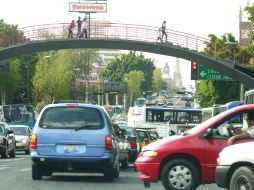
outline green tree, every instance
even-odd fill
[[[211,106],[215,104],[224,104],[231,101],[239,100],[240,87],[240,83],[237,81],[211,81],[207,80],[209,81],[200,81],[198,85],[197,92],[198,92],[197,99],[199,100],[201,107],[206,107]],[[241,53],[239,53],[240,51],[240,47],[235,38],[231,33],[226,33],[218,39],[214,34],[209,34],[210,42],[211,42],[205,49],[205,53],[214,56],[218,58],[226,58],[231,61],[235,58],[237,60],[238,60]],[[234,42],[231,44],[237,44],[235,45],[231,46],[226,43],[229,42]],[[227,90],[230,89],[230,92]],[[224,95],[227,94],[227,96]],[[238,53],[236,54],[233,53]]]
[[[39,110],[46,104],[51,103],[53,100],[68,99],[80,97],[84,98],[86,94],[86,87],[79,86],[78,81],[89,80],[89,75],[91,71],[92,63],[96,61],[97,57],[98,57],[97,50],[87,49],[85,50],[68,50],[52,51],[48,52],[40,53],[38,62],[36,65],[36,71],[34,76],[32,82],[34,88],[34,92],[36,100],[38,109]]]
[[[161,69],[157,68],[153,71],[153,87],[155,92],[157,92],[163,88],[164,82],[162,78],[162,74]]]
[[[0,47],[6,47],[10,45],[11,44],[13,45],[21,41],[24,41],[25,39],[25,38],[22,31],[18,30],[18,25],[14,25],[8,24],[3,21],[0,21],[0,36],[5,36],[5,38],[0,38]]]
[[[142,82],[144,79],[144,73],[142,71],[138,71],[134,70],[135,71],[130,71],[129,73],[125,74],[124,78],[124,82],[126,82],[128,87],[128,94],[130,102],[130,106],[133,105],[133,101],[142,94],[140,89]]]
[[[15,94],[12,99],[12,103],[22,103],[20,102],[27,103],[32,103],[34,102],[33,93],[32,88],[33,90],[32,83],[32,79],[35,73],[35,66],[38,60],[38,56],[35,52],[34,54],[29,54],[17,57],[20,63],[20,72],[21,78],[18,83],[17,88],[15,92]],[[28,99],[29,97],[29,101]]]
[[[2,104],[11,103],[13,98],[19,82],[21,78],[20,71],[20,61],[17,59],[12,59],[10,62],[10,72],[0,72],[0,87]]]
[[[19,86],[19,82],[22,78],[20,74],[21,61],[19,59],[15,58],[16,59],[11,59],[9,60],[10,64],[10,72],[0,72],[0,82],[1,96],[1,100],[3,104],[8,103],[12,103],[13,100],[16,96],[15,92]],[[18,30],[18,26],[16,25],[11,25],[6,23],[2,20],[1,22],[0,20],[0,36],[5,36],[5,38],[0,38],[0,47],[6,47],[12,44],[14,45],[22,39],[24,39],[23,36],[23,32]]]
[[[102,78],[115,82],[123,82],[123,76],[131,71],[142,71],[144,74],[144,80],[141,85],[141,90],[143,91],[147,91],[152,90],[152,83],[153,71],[155,68],[154,64],[154,60],[147,58],[145,58],[143,54],[136,54],[136,52],[131,52],[127,54],[122,54],[121,56],[114,59],[108,64],[106,68],[101,74]]]
[[[69,99],[70,90],[72,75],[72,54],[67,50],[55,51],[41,53],[39,56],[39,60],[36,66],[36,72],[32,80],[37,103],[43,102],[46,104],[51,103],[55,99]]]

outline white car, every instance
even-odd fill
[[[226,188],[232,190],[254,190],[254,153],[253,149],[254,145],[254,142],[245,142],[247,143],[234,144],[236,145],[229,146],[225,148],[221,151],[217,160],[218,165],[216,168],[216,182],[219,187]]]
[[[30,143],[30,141],[31,131],[29,127],[25,125],[10,125],[11,130],[13,131],[15,135],[16,145],[16,150],[19,151],[25,151],[25,154],[29,154],[30,152],[30,147],[29,149]]]

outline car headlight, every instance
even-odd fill
[[[152,150],[143,152],[143,156],[146,157],[155,157],[159,154],[155,151],[150,151]]]

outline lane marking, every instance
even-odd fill
[[[31,171],[31,168],[24,168],[17,171],[21,172]]]
[[[5,167],[0,167],[0,170],[11,168],[7,166],[3,166]]]

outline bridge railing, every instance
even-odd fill
[[[159,28],[155,27],[140,25],[129,24],[113,23],[92,23],[90,26],[90,39],[116,39],[125,40],[140,41],[154,43],[161,43],[157,39],[159,35]],[[59,23],[55,24],[48,24],[31,26],[20,28],[19,29],[20,32],[7,33],[0,33],[0,47],[6,47],[19,44],[20,43],[27,43],[35,41],[54,40],[60,39],[58,40],[66,39],[68,34],[67,28],[69,23]],[[167,30],[168,40],[169,43],[174,45],[179,46],[193,50],[202,51],[206,46],[204,42],[208,43],[209,40],[200,37],[177,31],[171,30]],[[74,29],[74,39],[76,36],[76,32]]]
[[[114,23],[103,23],[91,22],[90,28],[89,39],[110,39],[121,40],[138,41],[150,43],[155,43],[166,46],[171,45],[190,50],[194,50],[198,52],[203,52],[206,47],[211,44],[209,39],[207,39],[197,36],[182,32],[171,30],[166,30],[168,43],[162,42],[158,40],[159,32],[159,28],[150,26],[130,24]],[[67,26],[68,28],[69,23],[58,23],[54,24],[47,24],[31,26],[20,28],[18,32],[6,33],[0,33],[0,48],[18,45],[18,44],[31,43],[39,41],[58,40],[66,40],[68,35]],[[250,58],[245,55],[240,55],[244,59],[239,61],[240,63],[244,63]],[[74,31],[74,38],[76,38],[77,26]],[[231,60],[228,60],[228,56],[223,59],[233,62],[231,54]]]

